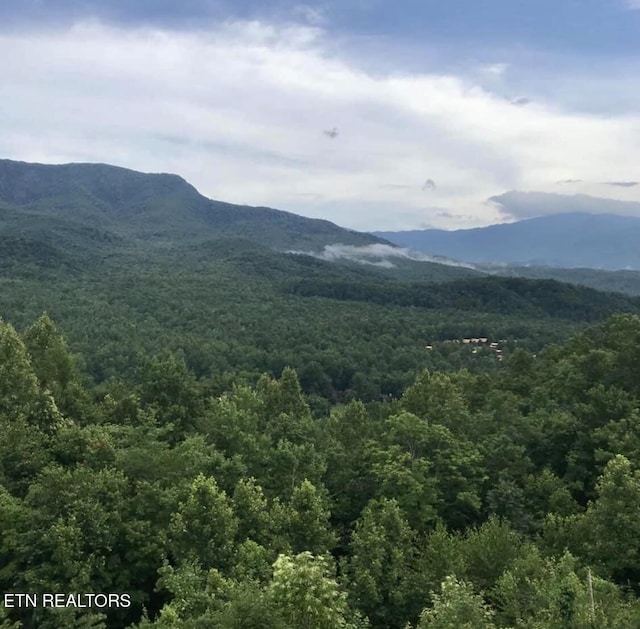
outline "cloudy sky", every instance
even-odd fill
[[[640,19],[640,0],[457,0],[445,3],[428,0],[334,0],[307,4],[275,0],[1,0],[0,19],[0,157],[42,162],[99,161],[151,172],[172,172],[182,175],[207,196],[231,202],[270,206],[364,230],[478,226],[537,213],[510,191],[593,196],[640,203]],[[563,210],[558,198],[539,194],[540,214]],[[633,213],[640,205],[628,203],[615,205]]]

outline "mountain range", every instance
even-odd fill
[[[640,273],[562,269],[559,265],[610,268],[637,266],[640,219],[579,214],[558,215],[473,230],[359,233],[328,222],[270,208],[239,205],[208,199],[182,178],[171,174],[147,174],[104,164],[44,165],[0,159],[0,276],[35,278],[87,273],[103,274],[108,269],[159,267],[182,269],[220,269],[221,262],[243,274],[280,281],[332,278],[350,282],[369,281],[445,282],[497,275],[557,280],[598,289],[640,294]],[[461,264],[454,260],[470,260],[474,264]]]
[[[587,268],[609,270],[640,269],[640,218],[610,214],[594,214],[583,212],[571,212],[527,219],[512,223],[492,225],[487,227],[449,231],[438,229],[372,232],[376,236],[388,240],[399,246],[405,247],[433,256],[438,255],[476,264],[532,266],[541,266],[565,268]]]
[[[393,269],[414,276],[470,277],[482,273],[519,274],[510,267],[588,268],[608,270],[640,268],[640,218],[579,212],[552,215],[474,229],[452,231],[436,230],[361,233],[343,228],[328,221],[303,217],[276,209],[233,204],[206,198],[181,177],[171,174],[147,174],[104,164],[77,164],[49,165],[0,160],[0,258],[10,256],[63,264],[83,256],[88,260],[134,248],[159,250],[184,246],[190,249],[213,240],[239,239],[281,252],[292,251],[313,255],[325,260],[385,271]]]

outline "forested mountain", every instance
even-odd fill
[[[80,164],[48,165],[0,160],[0,224],[3,234],[26,233],[36,240],[52,229],[65,233],[65,245],[82,244],[83,237],[77,231],[92,228],[94,240],[108,240],[112,242],[117,238],[127,241],[157,245],[210,240],[214,238],[244,238],[257,241],[266,246],[282,249],[298,246],[319,247],[334,243],[362,245],[383,242],[378,238],[344,229],[324,220],[310,219],[270,208],[242,206],[208,199],[176,174],[147,174],[104,164]]]
[[[450,231],[433,229],[393,232],[372,232],[377,236],[384,238],[402,247],[406,247],[432,255],[440,255],[473,263],[505,263],[519,265],[552,266],[572,268],[583,267],[598,269],[640,269],[640,250],[637,245],[640,240],[640,218],[610,214],[564,213],[523,220],[513,223],[492,225],[487,227]]]
[[[470,269],[407,260],[425,267],[390,268],[348,259],[320,259],[327,244],[375,245],[374,238],[274,210],[233,206],[206,200],[179,178],[87,165],[44,167],[4,162],[0,212],[0,588],[4,594],[84,593],[85,597],[61,607],[0,605],[1,629],[245,629],[422,629],[442,627],[583,629],[640,627],[640,417],[640,322],[639,299],[545,280],[467,275]],[[87,593],[117,595],[118,605],[84,607]],[[283,252],[290,248],[315,255]]]

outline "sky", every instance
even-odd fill
[[[148,172],[179,173],[208,197],[236,203],[269,206],[363,230],[472,227],[561,211],[578,203],[589,211],[608,211],[608,199],[637,203],[610,204],[634,214],[640,195],[640,0],[454,0],[446,3],[429,0],[331,0],[305,3],[281,0],[1,0],[0,15],[0,157],[45,163],[104,162]],[[537,208],[523,202],[522,193],[535,193]],[[585,203],[584,194],[604,200]]]

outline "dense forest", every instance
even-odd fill
[[[3,607],[4,627],[198,627],[617,627],[639,626],[640,419],[637,371],[640,359],[640,317],[619,314],[535,355],[518,348],[494,371],[423,371],[398,399],[334,404],[327,415],[313,413],[295,371],[286,367],[278,379],[265,375],[253,386],[237,382],[220,394],[210,377],[195,377],[180,356],[168,354],[151,360],[135,384],[113,379],[99,386],[89,384],[52,320],[44,314],[20,335],[7,322],[0,326],[0,473],[1,587],[4,592],[128,593],[132,605],[105,609]]]
[[[334,263],[285,251],[337,242],[367,245],[374,238],[265,208],[245,208],[206,200],[180,178],[103,167],[35,167],[0,161],[0,590],[1,629],[301,628],[635,628],[640,626],[640,309],[637,298],[547,280],[487,277],[438,264],[414,265],[408,274],[351,262]],[[19,593],[42,598],[57,593],[79,597],[59,607],[17,604]],[[83,599],[100,594],[115,596],[119,604],[83,606]]]

